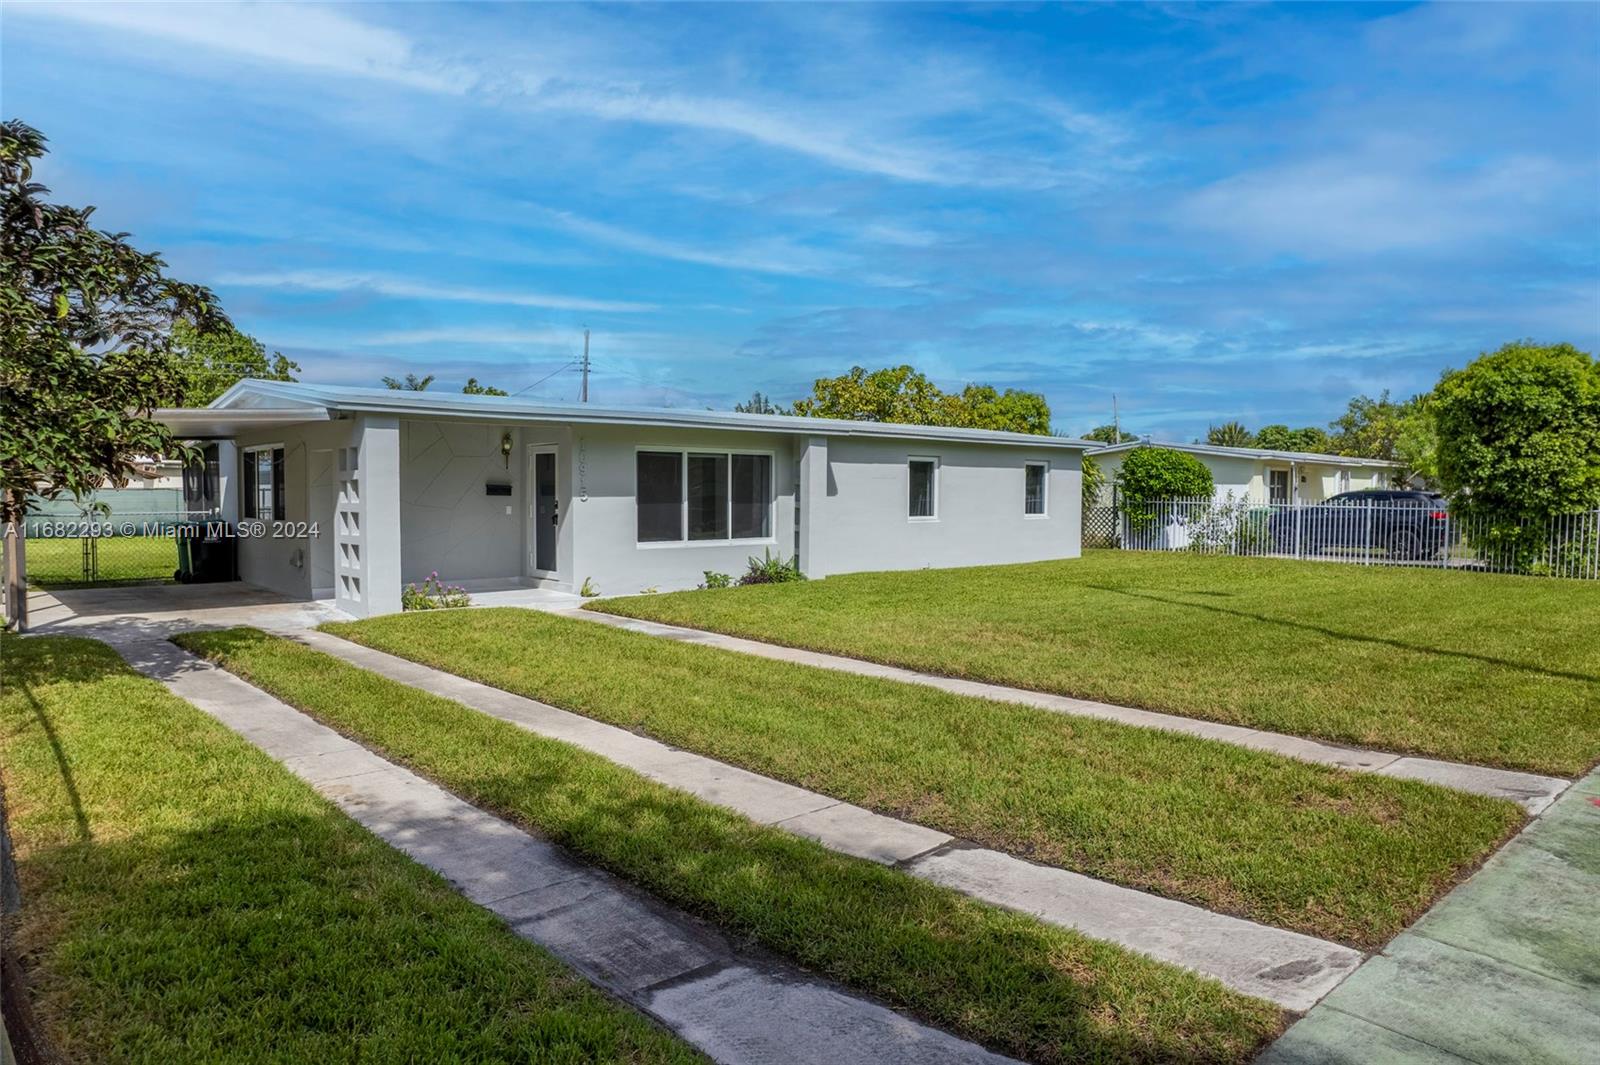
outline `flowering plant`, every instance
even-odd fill
[[[447,585],[440,581],[438,573],[434,571],[420,586],[413,582],[408,584],[402,591],[402,608],[406,611],[465,607],[470,605],[470,596],[461,586]]]

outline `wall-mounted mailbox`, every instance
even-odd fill
[[[487,496],[511,496],[513,493],[511,483],[486,482],[485,487],[485,492]]]

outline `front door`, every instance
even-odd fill
[[[534,571],[541,574],[554,574],[557,568],[557,541],[560,521],[557,476],[556,452],[552,448],[533,452],[531,473],[532,519],[531,563]]]

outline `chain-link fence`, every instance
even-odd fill
[[[106,489],[87,500],[60,500],[36,503],[25,520],[25,556],[29,583],[41,587],[171,581],[179,565],[176,526],[189,518],[180,489],[145,489]]]

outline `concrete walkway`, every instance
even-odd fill
[[[1258,1059],[1258,1065],[1365,1065],[1374,1061],[1399,1065],[1528,1065],[1600,1062],[1600,770],[1583,779],[1474,875],[1339,987]]]
[[[1306,1010],[1356,968],[1363,955],[1350,948],[1115,885],[1055,867],[1038,865],[956,839],[944,833],[875,813],[826,796],[658,742],[632,732],[316,631],[290,634],[317,649],[391,679],[458,702],[533,732],[592,751],[648,777],[752,818],[818,841],[829,849],[899,867],[910,874],[1140,952],[1215,977],[1231,987],[1295,1010]]]
[[[695,629],[579,609],[564,614],[640,633],[711,646],[766,658],[938,688],[951,693],[1025,705],[1056,712],[1187,734],[1267,751],[1305,761],[1351,770],[1425,781],[1460,790],[1516,801],[1532,814],[1540,813],[1571,784],[1561,778],[1330,744],[1294,736],[994,684],[942,676],[836,655],[799,649]]]
[[[732,946],[715,930],[568,856],[563,850],[487,813],[367,750],[258,689],[165,641],[166,626],[79,627],[73,634],[106,640],[133,665],[273,756],[377,836],[452,881],[465,896],[501,916],[519,935],[542,946],[600,986],[653,1017],[719,1062],[764,1065],[777,1061],[851,1065],[886,1062],[907,1065],[997,1065],[1010,1060],[752,951]]]

